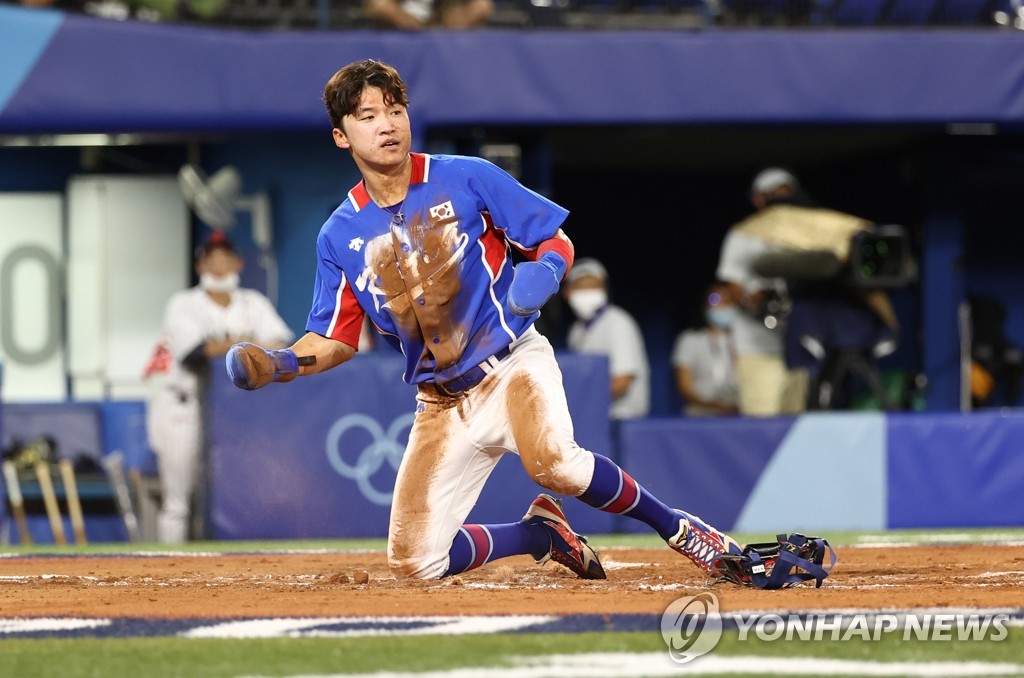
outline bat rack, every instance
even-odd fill
[[[13,519],[6,525],[0,524],[0,533],[6,540],[12,528],[17,530],[19,543],[30,544],[34,541],[29,528],[28,517],[46,514],[53,543],[59,545],[71,543],[78,545],[87,544],[85,516],[94,514],[123,514],[118,500],[116,484],[109,474],[99,470],[78,473],[69,459],[61,459],[54,463],[38,461],[30,466],[17,467],[5,462],[5,476],[8,484],[7,501],[7,515]],[[21,502],[20,508],[16,506],[10,491],[13,472]],[[66,509],[71,529],[66,531],[63,509]]]

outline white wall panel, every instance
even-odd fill
[[[135,177],[87,176],[71,178],[68,189],[69,247],[69,350],[73,392],[76,398],[114,397],[135,398],[145,394],[142,374],[161,329],[163,309],[171,294],[189,285],[191,261],[188,212],[175,177]]]
[[[63,292],[63,196],[50,193],[0,193],[0,362],[3,366],[2,399],[7,402],[60,401],[65,399],[67,390],[63,341],[63,316],[61,307]]]

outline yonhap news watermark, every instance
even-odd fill
[[[661,632],[672,659],[679,663],[685,663],[709,652],[717,645],[724,631],[735,631],[739,641],[754,639],[767,642],[778,641],[822,641],[875,642],[888,638],[927,642],[970,641],[1000,642],[1006,638],[1013,614],[960,610],[924,610],[915,612],[833,611],[789,613],[766,612],[722,613],[716,596],[708,591],[692,596],[680,598],[669,605],[662,616]]]

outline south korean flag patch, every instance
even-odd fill
[[[452,220],[455,218],[454,208],[451,201],[446,201],[442,203],[429,208],[430,221],[434,222]]]

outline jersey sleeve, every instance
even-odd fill
[[[177,293],[170,299],[165,309],[163,324],[164,332],[167,339],[168,348],[176,362],[180,363],[207,339],[207,332],[193,298],[187,291]]]
[[[672,363],[674,367],[682,367],[693,368],[697,362],[695,358],[697,354],[696,342],[699,335],[694,331],[685,331],[678,336],[672,354]]]
[[[562,207],[524,186],[509,174],[492,163],[478,158],[468,158],[472,174],[470,185],[480,198],[491,216],[495,227],[504,232],[507,239],[519,249],[528,251],[534,249],[542,242],[554,236],[568,215],[568,211]]]
[[[611,341],[609,345],[610,372],[613,377],[630,375],[637,376],[643,373],[647,359],[642,334],[635,320],[624,312],[615,319],[610,336]]]
[[[340,341],[357,349],[365,313],[359,304],[349,278],[338,263],[326,235],[322,232],[317,242],[318,265],[315,279],[313,303],[307,321],[306,330]]]
[[[753,273],[753,263],[757,256],[764,252],[767,248],[763,241],[734,231],[728,234],[724,240],[719,264],[716,275],[719,279],[739,285],[747,291],[755,291],[764,287],[762,279]]]

